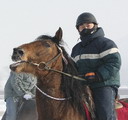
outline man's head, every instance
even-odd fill
[[[90,13],[86,12],[85,12],[81,14],[80,14],[77,19],[76,24],[76,26],[77,30],[79,26],[85,23],[93,23],[97,25],[98,24],[96,19],[94,15]]]
[[[83,34],[90,34],[96,30],[98,26],[97,20],[96,19],[93,14],[87,12],[83,12],[85,13],[80,14],[77,19],[76,23],[76,27],[82,37]]]

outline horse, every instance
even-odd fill
[[[85,84],[86,82],[82,78],[78,77],[78,73],[74,62],[70,56],[68,54],[65,49],[62,45],[63,43],[62,36],[63,32],[61,28],[59,28],[55,33],[54,37],[47,35],[42,35],[38,37],[37,38],[37,39],[29,43],[23,44],[13,49],[12,58],[14,62],[14,63],[10,65],[10,69],[13,71],[20,73],[21,72],[25,72],[30,73],[36,76],[38,80],[37,79],[37,84],[35,85],[37,89],[36,92],[36,101],[38,117],[38,120],[87,120],[88,118],[87,114],[85,113],[85,109],[84,104],[88,108],[90,115],[92,119],[94,118],[93,113],[94,109],[94,105],[93,101],[89,87]]]

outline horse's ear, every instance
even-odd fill
[[[59,39],[58,44],[60,40],[61,41],[63,33],[62,29],[61,28],[60,26],[59,28],[56,32],[54,37],[55,37],[58,41]]]

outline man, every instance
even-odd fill
[[[114,108],[115,102],[115,98],[117,94],[118,88],[120,85],[120,81],[119,72],[121,64],[121,60],[120,56],[119,51],[115,43],[111,40],[105,37],[104,38],[104,33],[102,28],[98,26],[97,20],[96,19],[93,14],[86,12],[79,15],[76,22],[76,27],[80,35],[81,42],[78,43],[73,47],[71,55],[77,64],[79,75],[83,76],[86,80],[92,91],[92,95],[94,100],[97,120],[116,120],[116,117]]]
[[[37,81],[36,77],[33,76],[33,75],[26,73],[16,73],[11,71],[10,75],[5,85],[4,92],[4,98],[6,102],[6,117],[5,115],[6,119],[4,120],[16,120],[17,116],[17,112],[19,103],[22,99],[23,98],[27,100],[32,99],[34,96],[35,98],[35,85]]]

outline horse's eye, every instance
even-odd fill
[[[50,44],[46,42],[44,45],[47,47],[50,47]]]

